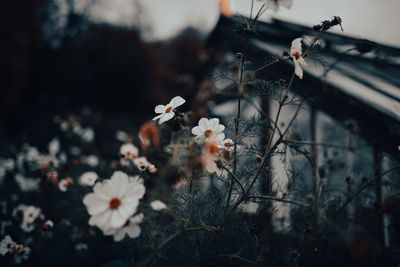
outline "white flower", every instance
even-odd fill
[[[219,119],[217,118],[208,119],[204,118],[201,118],[198,123],[198,126],[195,126],[192,130],[192,134],[197,136],[194,138],[198,139],[210,137],[212,135],[218,135],[224,132],[225,126],[219,124]]]
[[[137,147],[130,143],[124,143],[120,148],[120,152],[121,156],[125,158],[125,159],[129,159],[133,160],[134,159],[139,155],[139,151]]]
[[[97,167],[99,163],[99,159],[96,155],[92,154],[93,155],[84,156],[83,155],[81,159],[82,163],[89,165],[89,166],[95,168],[93,167]]]
[[[217,136],[217,144],[218,148],[220,148],[228,151],[232,151],[234,148],[234,144],[232,140],[233,139],[225,139],[225,134],[221,134]]]
[[[151,201],[150,205],[152,209],[158,211],[164,209],[168,208],[167,207],[167,205],[161,201],[160,200],[156,200],[152,202]]]
[[[301,67],[301,65],[307,65],[307,64],[302,56],[302,38],[297,38],[292,41],[290,52],[291,57],[292,57],[295,68],[295,73],[301,80],[303,77],[303,71]]]
[[[59,189],[63,192],[66,192],[67,191],[69,186],[73,184],[73,180],[70,178],[66,178],[59,181],[58,185]]]
[[[27,232],[31,232],[34,228],[34,223],[36,219],[43,216],[40,208],[36,208],[35,206],[27,206],[23,204],[22,204],[18,206],[13,210],[13,214],[14,216],[18,213],[16,212],[22,211],[23,215],[23,219],[21,224],[20,226],[23,231]]]
[[[98,178],[98,177],[97,173],[92,171],[87,171],[89,172],[85,172],[80,176],[79,181],[79,183],[82,185],[89,186],[93,186]]]
[[[129,137],[127,133],[123,131],[119,130],[117,131],[116,131],[115,135],[116,139],[122,142],[127,142],[127,141]]]
[[[293,3],[293,0],[259,0],[257,1],[261,1],[265,2],[267,10],[268,9],[272,9],[276,14],[279,10],[279,6],[282,6],[288,9],[290,9]]]
[[[158,120],[159,118],[159,124],[160,124],[173,118],[175,114],[174,109],[182,105],[186,102],[182,97],[178,96],[176,96],[171,100],[169,104],[165,105],[158,105],[154,108],[155,113],[162,113],[153,118],[153,120]]]
[[[113,234],[114,241],[119,242],[117,241],[121,241],[127,234],[130,238],[135,238],[139,236],[141,232],[141,229],[139,225],[142,221],[144,217],[142,213],[139,214],[133,217],[128,220],[128,224],[125,226],[116,230]]]
[[[17,244],[11,239],[12,238],[8,235],[1,241],[0,246],[0,255],[4,256],[5,255]]]
[[[54,137],[56,138],[51,139],[53,140],[48,144],[48,148],[50,155],[51,155],[55,156],[60,150],[60,143],[58,139],[58,138]]]
[[[84,142],[88,143],[92,143],[93,142],[95,137],[95,133],[93,129],[89,127],[82,129],[79,131],[79,134]]]
[[[126,222],[128,218],[135,214],[139,201],[143,196],[145,192],[145,188],[141,179],[135,178],[129,179],[128,175],[120,171],[115,171],[111,178],[111,179],[96,183],[93,189],[94,193],[87,194],[82,201],[86,206],[91,217],[89,221],[90,225],[99,227],[104,232],[109,232],[113,229],[117,229],[123,226]]]
[[[26,178],[20,174],[16,174],[15,176],[15,180],[19,186],[21,190],[25,192],[34,191],[38,189],[40,180],[39,179],[27,178]]]

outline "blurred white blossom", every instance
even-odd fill
[[[89,172],[85,172],[80,176],[79,181],[80,185],[93,186],[98,178],[98,177],[97,173],[92,171],[87,171]]]

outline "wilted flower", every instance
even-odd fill
[[[129,219],[127,223],[124,227],[118,229],[114,232],[112,234],[115,242],[121,241],[127,234],[130,238],[135,238],[139,236],[141,232],[141,229],[139,225],[142,221],[144,217],[142,213],[139,214]]]
[[[295,68],[295,73],[301,80],[303,77],[303,71],[301,65],[307,65],[307,64],[302,56],[302,38],[297,38],[292,41],[292,45],[290,50],[290,54],[293,60],[293,61]]]
[[[70,178],[66,178],[59,181],[58,185],[59,189],[63,192],[66,192],[69,186],[73,184],[74,183],[72,179]]]
[[[279,10],[279,6],[282,6],[288,9],[290,9],[293,3],[293,0],[259,0],[257,1],[261,1],[265,2],[267,10],[268,9],[272,9],[276,14]]]
[[[158,124],[160,124],[173,118],[175,114],[174,109],[182,105],[186,102],[182,97],[178,96],[176,96],[171,100],[169,104],[165,105],[158,105],[154,108],[155,113],[162,113],[153,118],[153,120],[159,120]]]
[[[154,200],[156,201],[152,201],[150,204],[151,208],[154,210],[158,211],[164,209],[168,208],[167,207],[167,205],[161,201],[159,200]]]
[[[147,151],[148,147],[149,147],[151,143],[156,149],[160,149],[160,144],[159,129],[154,123],[150,122],[145,122],[140,128],[140,130],[138,135],[140,142],[142,151]]]
[[[93,186],[98,178],[98,177],[97,173],[92,171],[87,171],[89,172],[85,172],[80,176],[79,181],[80,185]]]
[[[130,216],[134,214],[139,204],[139,201],[143,196],[145,192],[145,188],[141,179],[130,177],[126,174],[120,171],[115,171],[111,178],[111,179],[96,183],[93,189],[94,193],[87,194],[84,198],[83,201],[86,206],[91,217],[89,221],[90,225],[99,227],[104,232],[109,232],[113,230],[118,229],[124,225]]]
[[[195,126],[192,130],[192,134],[197,136],[194,138],[198,139],[210,137],[212,135],[218,135],[224,132],[225,126],[219,124],[219,119],[217,118],[208,119],[204,118],[201,118],[198,123],[198,126]]]

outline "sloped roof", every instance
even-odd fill
[[[312,96],[317,96],[317,100],[312,104],[341,122],[353,117],[361,126],[363,135],[368,141],[397,155],[397,147],[400,143],[400,49],[364,40],[327,32],[323,37],[324,43],[320,50],[315,54],[315,58],[307,58],[308,66],[304,68],[305,72],[304,80],[296,83],[296,93],[303,94],[309,85],[317,80],[321,80],[320,86],[313,91]],[[282,57],[284,51],[288,51],[292,40],[299,37],[305,37],[305,43],[316,34],[311,28],[275,19],[270,23],[258,23],[258,33],[250,36],[249,58],[256,64],[262,64],[266,56]],[[219,22],[209,39],[209,43],[216,44],[222,48],[236,52],[242,51],[242,44],[232,31],[235,24],[235,17],[231,18],[221,17]],[[282,78],[282,73],[291,75],[293,66],[289,62],[276,64],[275,70],[269,69],[263,72],[264,79],[273,79]],[[324,67],[333,68],[324,76]]]

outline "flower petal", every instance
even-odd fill
[[[159,121],[159,124],[163,124],[162,123],[169,120],[173,118],[175,114],[173,111],[171,111],[168,113],[162,114],[162,116]]]
[[[102,229],[103,229],[107,228],[112,212],[109,210],[107,210],[102,213],[97,214],[92,216],[89,221],[89,225],[95,226],[93,225],[95,225]]]
[[[213,118],[209,120],[209,126],[211,130],[212,128],[212,131],[215,127],[216,126],[219,124],[219,119],[217,118]]]
[[[216,126],[213,131],[214,131],[215,134],[220,134],[224,131],[225,127],[225,126],[220,124]]]
[[[119,229],[114,233],[113,237],[115,242],[119,242],[119,241],[123,240],[126,234],[126,230],[125,227],[120,229]]]
[[[92,215],[98,214],[103,212],[108,209],[108,203],[107,201],[103,199],[98,197],[93,193],[86,195],[83,201],[87,208],[89,214]]]
[[[170,102],[170,104],[172,107],[174,109],[179,106],[183,105],[186,101],[186,100],[179,96],[177,96],[173,98]]]
[[[302,52],[302,38],[297,38],[292,41],[290,54],[292,55],[296,51],[300,53],[301,56]]]
[[[161,118],[164,114],[165,113],[158,115],[151,120],[157,120]]]
[[[121,216],[118,210],[114,210],[111,212],[110,225],[113,228],[118,228],[122,226],[123,226],[127,219],[126,217]]]
[[[200,136],[204,134],[204,128],[203,130],[200,126],[196,126],[194,128],[193,126],[191,133],[192,131],[193,136],[194,135]]]
[[[201,118],[198,123],[199,126],[204,129],[204,131],[208,129],[209,129],[209,120],[205,118]]]
[[[126,232],[131,238],[135,238],[139,236],[141,232],[141,229],[139,225],[137,224],[132,224],[132,223],[128,225],[125,230],[126,230]]]
[[[165,110],[165,106],[163,105],[157,105],[154,110],[156,114],[157,113],[163,113]]]
[[[121,171],[115,171],[110,179],[110,180],[112,184],[112,188],[114,195],[115,196],[122,197],[126,192],[128,188],[129,184],[129,179],[128,175]]]
[[[299,78],[300,79],[304,78],[303,77],[303,71],[299,63],[295,61],[294,64],[295,62],[295,73]]]

